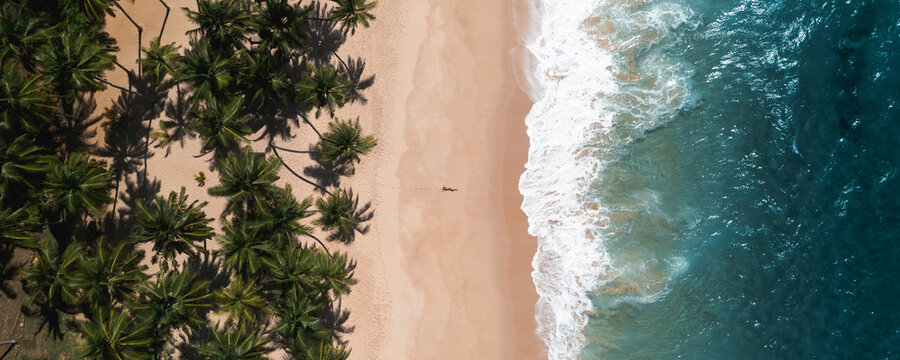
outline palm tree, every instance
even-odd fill
[[[227,324],[225,329],[220,330],[217,328],[211,328],[211,338],[206,342],[195,347],[205,359],[218,360],[266,360],[265,356],[268,351],[267,346],[271,341],[267,336],[260,333],[260,331],[250,326],[244,326],[239,324],[236,326],[228,326]]]
[[[241,97],[234,97],[227,104],[223,104],[214,97],[207,99],[204,106],[196,105],[191,109],[190,114],[195,120],[188,124],[188,129],[197,132],[202,141],[201,154],[213,152],[216,159],[222,159],[226,153],[235,149],[242,143],[247,142],[246,136],[252,132],[246,122],[249,116],[241,112],[243,101]]]
[[[239,221],[234,223],[228,223],[223,226],[223,234],[217,238],[222,248],[216,250],[216,254],[222,257],[225,267],[234,271],[236,275],[243,279],[250,279],[260,276],[264,257],[268,256],[274,249],[270,240],[264,237],[257,231],[249,227],[246,221]]]
[[[175,43],[171,43],[164,45],[160,45],[160,38],[156,36],[151,42],[149,48],[140,47],[145,54],[145,58],[136,60],[142,65],[143,71],[143,76],[150,78],[158,85],[164,79],[166,75],[174,76],[178,75],[178,71],[182,58],[179,52],[180,46],[175,45]]]
[[[14,211],[6,208],[0,208],[0,246],[14,246],[28,248],[36,248],[38,244],[35,238],[28,234],[29,229],[34,227],[29,215],[23,207]]]
[[[244,54],[241,60],[242,65],[239,74],[239,83],[243,93],[250,98],[250,105],[257,110],[263,109],[268,105],[282,105],[286,104],[292,90],[287,75],[283,70],[284,62],[267,53],[257,51]]]
[[[255,323],[258,315],[268,312],[267,303],[266,299],[262,297],[262,287],[254,284],[252,281],[244,281],[240,278],[236,278],[228,288],[218,290],[215,294],[216,302],[221,307],[215,312],[220,313],[227,313],[230,319],[235,322],[248,324]]]
[[[97,239],[88,254],[82,257],[79,269],[75,276],[75,280],[80,290],[81,296],[87,304],[107,307],[113,305],[114,301],[122,303],[134,298],[138,286],[146,280],[146,276],[142,271],[147,267],[139,265],[143,257],[143,252],[133,250],[130,244],[122,242],[116,245],[108,244],[102,237]]]
[[[190,35],[199,35],[204,38],[208,38],[213,48],[222,51],[233,50],[241,46],[251,28],[252,18],[246,11],[242,10],[239,2],[234,0],[197,0],[198,9],[196,12],[187,8],[183,8],[190,20],[199,27],[186,32]]]
[[[232,78],[230,69],[241,52],[234,52],[230,57],[224,58],[216,51],[212,49],[207,39],[192,39],[190,40],[191,48],[183,58],[183,66],[176,77],[176,81],[190,85],[193,89],[193,98],[195,102],[203,99],[222,96],[231,82]]]
[[[106,360],[111,359],[150,359],[152,355],[148,352],[152,339],[149,334],[151,324],[137,319],[131,314],[113,307],[95,309],[92,321],[81,323],[80,328],[84,342],[81,348],[83,358],[88,359]]]
[[[23,270],[23,288],[34,303],[45,308],[55,310],[62,310],[67,309],[78,302],[78,290],[79,284],[75,276],[78,267],[84,254],[84,247],[78,243],[70,244],[60,255],[56,244],[50,241],[43,241],[36,250],[35,256],[31,264]]]
[[[332,116],[336,107],[341,107],[348,102],[354,99],[351,90],[353,83],[338,72],[331,64],[315,67],[310,65],[307,72],[304,72],[301,79],[296,85],[296,90],[298,94],[296,102],[317,108],[316,117],[319,117],[323,108],[328,110],[330,116]]]
[[[60,211],[68,216],[76,216],[86,212],[96,217],[100,217],[113,200],[110,195],[113,185],[113,174],[106,169],[103,162],[90,159],[82,153],[71,153],[63,164],[57,161],[52,163],[43,187],[46,206],[53,210]]]
[[[317,285],[316,278],[314,274],[316,263],[316,255],[318,252],[314,249],[306,248],[297,244],[291,244],[286,248],[277,252],[272,256],[264,259],[268,274],[267,279],[283,292],[287,294],[295,290],[300,293],[306,294],[314,298]]]
[[[263,42],[258,46],[268,54],[274,49],[275,56],[286,57],[296,50],[302,48],[309,37],[304,28],[312,7],[301,8],[298,4],[292,5],[286,0],[267,0],[264,7],[254,5],[255,15],[252,22],[253,28]]]
[[[276,188],[269,203],[258,216],[258,220],[253,222],[251,226],[268,235],[279,248],[284,248],[289,244],[293,243],[296,236],[309,236],[313,228],[299,222],[313,214],[309,209],[312,204],[312,200],[307,198],[300,202],[293,196],[291,187],[288,183],[284,188]]]
[[[316,343],[331,339],[331,332],[323,325],[319,315],[322,309],[322,305],[313,303],[307,296],[293,291],[290,295],[275,303],[274,312],[277,318],[271,332],[279,334],[292,349],[301,349]]]
[[[200,279],[186,270],[176,270],[171,272],[162,273],[154,282],[146,284],[140,292],[141,296],[138,301],[132,304],[129,308],[144,317],[149,323],[153,324],[152,333],[154,351],[158,352],[167,341],[171,340],[171,332],[175,330],[198,329],[207,323],[207,319],[198,311],[211,306],[211,296],[208,289],[210,281]]]
[[[0,64],[4,64],[10,59],[17,59],[27,71],[34,71],[33,59],[40,47],[47,41],[52,30],[42,22],[40,17],[33,16],[25,12],[25,7],[8,1],[0,9]]]
[[[358,117],[355,121],[342,121],[337,119],[329,124],[329,130],[323,134],[317,145],[316,152],[318,160],[324,162],[337,162],[339,173],[343,174],[348,172],[352,173],[355,165],[360,162],[360,156],[368,154],[377,144],[377,140],[372,136],[363,136]]]
[[[164,273],[168,268],[168,263],[174,259],[179,254],[187,254],[192,257],[196,257],[198,252],[207,253],[205,246],[205,241],[213,236],[213,230],[209,225],[214,219],[208,218],[202,210],[208,203],[195,200],[189,203],[183,186],[179,193],[171,192],[167,199],[157,195],[153,204],[148,206],[142,201],[138,200],[137,207],[137,229],[134,235],[134,243],[153,242],[153,259],[154,263],[161,260],[160,267]],[[198,247],[200,242],[204,242],[204,248]]]
[[[377,1],[359,0],[331,0],[337,3],[330,16],[332,20],[340,21],[342,29],[344,33],[349,32],[354,35],[357,26],[361,24],[365,27],[369,27],[369,21],[375,19],[375,16],[370,13],[377,5]]]
[[[38,181],[36,176],[47,172],[51,157],[42,154],[42,149],[32,145],[30,136],[23,134],[8,144],[0,137],[0,198],[5,200],[13,196],[21,198],[27,198],[25,192],[35,189],[33,182]]]
[[[349,358],[350,352],[345,346],[336,347],[329,342],[324,341],[312,346],[305,347],[299,351],[295,350],[293,355],[295,359],[314,360],[345,360]]]
[[[38,75],[27,76],[10,64],[3,67],[3,76],[0,80],[0,129],[11,133],[38,132],[44,125],[48,123],[55,108],[53,101],[53,97],[46,93]]]
[[[70,8],[74,6],[86,15],[91,21],[96,22],[102,21],[107,15],[114,15],[111,7],[117,0],[64,0],[62,3],[63,8]]]
[[[63,97],[64,103],[71,104],[74,100],[76,91],[95,91],[104,89],[106,81],[103,76],[104,72],[113,69],[115,56],[111,54],[116,48],[109,47],[94,41],[90,37],[94,34],[88,34],[80,29],[69,26],[52,38],[48,45],[37,55],[36,59],[40,67],[40,71],[53,86],[55,94]]]
[[[341,235],[349,236],[353,234],[359,222],[355,216],[355,208],[353,196],[351,191],[341,190],[331,194],[324,198],[320,198],[316,200],[316,204],[320,217],[314,221],[314,224],[321,226],[324,230],[330,230],[337,229]]]
[[[331,291],[338,295],[349,293],[350,286],[354,285],[357,281],[353,278],[353,269],[356,265],[348,264],[347,254],[337,253],[331,255],[319,252],[315,257],[315,265],[313,268],[313,277],[316,282],[320,284],[320,290],[324,292]]]
[[[274,157],[265,158],[262,154],[253,153],[249,147],[245,147],[242,151],[230,154],[223,162],[219,169],[220,173],[220,184],[209,189],[208,193],[213,196],[228,198],[228,203],[224,214],[243,214],[250,211],[258,211],[263,209],[267,199],[277,192],[273,183],[279,179],[278,172],[282,163]]]

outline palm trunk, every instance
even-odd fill
[[[315,187],[316,188],[320,189],[327,194],[330,195],[332,193],[325,188],[307,179],[300,175],[296,172],[289,166],[285,162],[278,152],[276,148],[270,147],[273,151],[274,154],[281,162],[289,172],[299,179]]]
[[[141,55],[142,33],[143,28],[135,22],[133,18],[125,11],[117,1],[112,2],[126,17],[136,28],[138,32],[138,47],[137,51],[139,60],[141,59]],[[138,72],[141,73],[141,66],[139,61],[138,64]]]
[[[309,154],[315,152],[313,151],[295,150],[291,149],[283,148],[276,145],[271,141],[269,143],[270,146],[279,149],[277,150],[282,150],[287,152],[296,153]]]
[[[318,242],[321,247],[325,250],[328,255],[331,255],[330,252],[323,242],[319,239],[313,235],[309,234],[308,236],[312,238]]]
[[[344,61],[337,53],[336,51],[332,51],[332,53],[339,61],[342,65],[344,69],[348,74],[349,77],[349,71],[350,71],[348,66]]]
[[[114,198],[114,202],[112,212],[112,216],[115,220],[117,204],[118,202],[119,188],[122,175],[121,174],[117,176],[116,181],[116,189]]]
[[[170,7],[162,0],[159,0],[160,2],[166,9],[165,17],[160,30],[159,38],[161,39],[163,32],[165,28],[170,11]]]
[[[301,118],[310,126],[320,139],[322,139],[322,135],[312,123],[312,122],[308,120],[308,119],[305,115],[301,114]]]

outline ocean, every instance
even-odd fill
[[[519,31],[528,55],[522,58],[522,84],[536,104],[525,120],[531,142],[528,163],[519,183],[530,231],[539,241],[532,274],[540,299],[535,309],[539,336],[547,343],[549,359],[900,359],[900,93],[900,0],[531,0],[532,23]]]

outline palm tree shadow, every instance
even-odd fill
[[[349,340],[344,340],[342,335],[350,334],[355,331],[355,326],[349,326],[346,324],[350,315],[350,310],[342,308],[342,298],[338,296],[336,303],[335,301],[331,301],[329,307],[324,309],[320,315],[324,328],[330,330],[333,339],[340,345],[347,345]],[[355,262],[350,264],[351,268],[355,268]]]
[[[12,246],[0,246],[0,264],[3,264],[0,270],[0,291],[9,299],[17,299],[17,293],[13,286],[12,288],[7,282],[14,280],[17,274],[17,270],[23,267],[27,261],[25,261],[20,264],[14,264],[16,252],[16,248]]]
[[[125,188],[123,192],[117,200],[121,200],[123,206],[117,208],[118,221],[112,222],[108,222],[107,233],[114,239],[120,240],[130,235],[136,222],[136,214],[137,204],[138,200],[148,203],[152,202],[155,196],[160,192],[161,186],[161,181],[155,178],[151,180],[136,172],[134,181],[127,177],[125,179]]]
[[[93,116],[97,106],[93,93],[79,95],[79,99],[73,106],[71,114],[62,113],[58,118],[50,132],[53,141],[49,143],[58,145],[56,152],[62,154],[67,154],[82,151],[88,151],[96,145],[88,141],[96,136],[97,132],[94,126],[102,119],[102,116]]]
[[[201,344],[205,343],[211,339],[212,334],[209,328],[204,326],[197,330],[186,331],[180,335],[180,342],[176,345],[174,345],[175,349],[181,354],[181,358],[186,359],[202,359],[204,358],[196,348],[190,344]]]
[[[339,241],[345,244],[349,244],[354,241],[357,233],[365,235],[370,231],[370,225],[368,224],[362,225],[374,217],[374,209],[372,209],[372,202],[368,202],[360,208],[359,205],[359,197],[354,195],[353,206],[353,212],[351,216],[353,218],[357,221],[354,231],[348,234],[343,233],[340,231],[335,231],[328,236],[328,241]]]
[[[170,120],[161,120],[169,133],[169,138],[170,144],[177,141],[183,149],[185,139],[192,140],[197,136],[186,128],[190,121],[189,112],[191,107],[191,103],[190,99],[185,92],[178,88],[176,98],[167,102],[165,106],[165,114]],[[166,157],[170,153],[171,145],[166,147]]]
[[[361,102],[363,104],[367,104],[367,98],[363,96],[361,91],[371,87],[374,83],[375,79],[375,75],[373,74],[366,78],[363,78],[366,62],[361,58],[359,57],[355,60],[351,58],[347,60],[347,75],[349,79],[354,85],[352,92],[356,100]]]
[[[325,194],[325,189],[332,187],[338,187],[340,184],[340,173],[336,165],[332,162],[320,162],[315,159],[315,145],[310,144],[308,149],[311,158],[315,161],[315,165],[305,167],[303,170],[303,174],[315,180],[318,186],[316,189],[321,194]]]
[[[346,35],[337,28],[337,22],[333,21],[327,21],[311,20],[307,22],[305,30],[309,35],[309,39],[317,39],[316,43],[310,44],[309,50],[306,54],[306,58],[314,64],[319,65],[330,63],[332,55],[343,45],[346,40]],[[327,18],[329,12],[327,8],[317,1],[312,5],[312,11],[311,16],[315,18]]]
[[[211,281],[207,292],[211,293],[217,290],[227,287],[231,281],[231,273],[221,265],[217,258],[208,256],[202,254],[195,258],[189,258],[184,265],[184,270],[196,275],[201,279]],[[198,310],[198,313],[205,318],[214,309],[207,307]]]

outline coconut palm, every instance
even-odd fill
[[[92,21],[96,22],[101,21],[108,15],[114,15],[111,6],[114,5],[119,6],[115,0],[62,0],[61,5],[65,8],[71,8],[73,7],[78,9],[88,17]]]
[[[345,360],[349,358],[350,352],[346,347],[342,345],[338,347],[335,346],[329,342],[325,341],[326,342],[321,342],[313,346],[308,346],[303,348],[298,351],[293,351],[294,358],[308,360]]]
[[[26,197],[25,191],[35,190],[34,182],[39,180],[36,176],[48,171],[51,158],[46,155],[41,155],[42,151],[39,147],[33,146],[29,135],[22,135],[8,144],[0,137],[0,199],[5,199],[12,196],[16,196],[20,198]]]
[[[241,59],[241,68],[239,72],[239,85],[244,95],[250,99],[250,106],[258,110],[264,109],[268,105],[282,105],[286,104],[292,90],[288,77],[284,70],[284,62],[267,53],[257,51],[244,54]]]
[[[267,206],[260,213],[257,221],[253,221],[251,226],[257,228],[260,232],[269,236],[278,248],[283,248],[294,242],[294,237],[310,235],[312,228],[306,225],[301,224],[300,221],[312,215],[310,208],[313,202],[309,197],[300,202],[293,196],[291,186],[286,184],[285,188],[276,188]]]
[[[151,324],[136,318],[131,314],[114,307],[106,307],[94,309],[92,321],[84,322],[79,325],[84,342],[81,346],[81,358],[102,360],[115,359],[150,359],[149,347],[152,341],[149,332]]]
[[[133,239],[135,243],[153,242],[153,263],[160,261],[160,268],[166,272],[169,262],[174,260],[178,254],[186,254],[192,257],[196,257],[198,252],[206,253],[205,246],[205,241],[213,236],[213,229],[208,225],[214,220],[207,217],[203,210],[207,203],[195,200],[189,203],[183,186],[179,193],[171,192],[167,198],[157,196],[152,204],[148,205],[138,199],[137,226]],[[202,241],[204,248],[198,246]]]
[[[204,105],[195,105],[190,112],[190,116],[195,119],[188,125],[188,129],[197,133],[202,140],[201,153],[205,154],[213,151],[215,159],[222,159],[226,153],[235,149],[242,143],[247,142],[246,136],[250,134],[251,130],[247,123],[248,115],[241,113],[243,101],[241,97],[235,97],[226,103],[212,97],[207,99]]]
[[[114,245],[107,243],[102,237],[97,239],[86,256],[82,256],[79,268],[75,276],[75,280],[80,290],[83,301],[88,304],[107,307],[112,305],[114,301],[122,303],[134,298],[137,292],[137,287],[147,279],[143,271],[147,267],[139,265],[143,257],[143,252],[135,251],[130,244],[123,242]]]
[[[65,103],[72,103],[75,98],[75,93],[79,91],[95,91],[104,89],[106,80],[103,76],[104,72],[113,69],[115,58],[112,52],[118,50],[92,40],[93,34],[87,33],[81,29],[69,26],[52,37],[48,45],[36,57],[41,72],[53,87],[56,95],[62,96]]]
[[[11,133],[38,132],[44,125],[48,124],[55,108],[52,96],[46,93],[38,75],[26,76],[13,65],[9,64],[3,67],[3,76],[0,80],[0,129]]]
[[[0,246],[13,246],[29,248],[34,248],[38,245],[36,239],[28,233],[34,225],[31,221],[28,213],[22,208],[16,210],[0,208]]]
[[[262,287],[255,284],[251,281],[244,281],[240,278],[236,278],[228,288],[218,290],[215,294],[216,302],[221,307],[215,312],[220,313],[227,313],[231,321],[239,323],[255,323],[258,315],[268,312],[267,303],[266,299],[262,297]]]
[[[275,56],[286,57],[296,50],[302,48],[309,36],[304,29],[312,8],[308,7],[302,8],[298,4],[292,5],[286,0],[268,0],[263,7],[254,5],[253,28],[262,41],[258,46],[269,54],[273,49]]]
[[[84,255],[84,247],[78,243],[71,244],[60,254],[56,244],[50,241],[42,241],[36,251],[32,263],[23,270],[23,288],[34,303],[48,309],[61,310],[69,308],[78,302],[78,289],[79,285],[76,275],[81,259]]]
[[[331,291],[337,295],[349,293],[350,286],[358,282],[352,278],[355,264],[348,264],[348,259],[347,254],[340,253],[328,254],[318,252],[315,257],[312,277],[320,286],[320,290],[324,292]]]
[[[335,162],[340,173],[353,172],[355,164],[360,163],[360,156],[368,154],[377,144],[377,140],[372,136],[363,136],[358,117],[355,121],[343,121],[336,119],[329,124],[329,129],[322,136],[316,147],[316,154],[319,161],[326,162]]]
[[[197,0],[198,11],[193,11],[187,8],[183,8],[190,20],[199,27],[186,32],[190,35],[198,35],[209,40],[214,49],[221,51],[233,50],[241,46],[251,28],[252,19],[249,13],[243,10],[240,2],[233,0]]]
[[[39,49],[47,40],[51,31],[47,25],[43,24],[40,17],[32,16],[25,12],[25,7],[7,1],[0,9],[0,64],[4,64],[11,59],[17,59],[27,71],[34,71],[33,60]]]
[[[171,340],[171,334],[173,330],[199,329],[207,323],[206,318],[201,314],[200,310],[210,307],[212,297],[208,289],[210,281],[200,279],[186,270],[177,270],[164,273],[157,278],[155,282],[148,283],[140,290],[140,299],[130,305],[129,309],[143,316],[149,323],[153,324],[152,332],[153,344],[154,349],[158,351],[167,341]]]
[[[353,83],[348,79],[337,71],[334,66],[329,64],[321,66],[309,66],[308,71],[304,72],[300,80],[296,85],[296,90],[298,94],[296,102],[316,108],[316,118],[320,116],[322,109],[327,109],[331,117],[336,107],[341,107],[348,102],[352,101],[355,98],[351,91]]]
[[[175,77],[177,82],[189,84],[193,90],[193,98],[195,102],[204,99],[223,96],[232,80],[231,69],[235,65],[235,61],[241,52],[235,52],[228,57],[223,57],[211,47],[207,39],[192,39],[190,40],[191,48],[183,58],[183,66]]]
[[[86,213],[98,217],[104,213],[107,207],[113,200],[110,195],[113,185],[113,174],[106,169],[103,162],[90,159],[82,153],[72,153],[61,163],[57,161],[51,163],[50,168],[43,186],[43,190],[45,205],[52,210],[60,211],[68,216],[77,216]]]
[[[220,184],[209,189],[208,193],[213,196],[228,198],[228,203],[225,210],[225,214],[244,214],[250,211],[259,211],[264,208],[265,201],[276,194],[276,187],[272,184],[279,179],[278,172],[282,163],[274,157],[265,158],[262,154],[253,153],[249,147],[245,147],[242,151],[230,154],[222,163],[219,168],[220,174]]]
[[[298,349],[331,339],[331,333],[323,324],[320,315],[323,308],[322,304],[315,303],[306,296],[297,292],[293,292],[289,295],[275,302],[274,313],[277,318],[271,331],[283,337],[291,349]]]
[[[266,360],[265,356],[268,351],[267,346],[271,341],[268,336],[261,334],[259,330],[251,326],[244,326],[239,324],[236,326],[227,326],[221,330],[215,327],[211,329],[211,338],[204,343],[195,347],[205,359],[218,360]]]
[[[318,285],[314,274],[316,263],[315,259],[318,252],[313,248],[306,248],[298,244],[291,244],[286,248],[264,259],[268,275],[267,280],[283,293],[288,294],[292,291],[296,291],[312,297],[316,296],[315,292]]]
[[[355,203],[351,191],[341,190],[333,193],[323,198],[316,199],[316,207],[319,213],[319,218],[314,221],[314,224],[321,226],[325,230],[332,230],[336,229],[341,235],[348,236],[353,234],[359,222],[355,215]]]
[[[217,255],[222,257],[225,267],[235,272],[236,275],[244,279],[251,279],[262,275],[260,271],[263,265],[263,258],[269,255],[274,249],[270,240],[252,228],[244,220],[233,223],[228,223],[222,228],[223,233],[217,239],[221,247],[215,251]]]
[[[330,17],[333,20],[340,21],[342,30],[354,34],[358,24],[369,28],[369,21],[376,18],[370,13],[377,5],[377,1],[359,0],[331,0],[336,3],[336,7],[332,11]]]
[[[179,52],[180,46],[171,43],[164,45],[160,45],[160,38],[156,36],[150,43],[149,48],[140,47],[146,57],[136,60],[142,65],[143,71],[143,76],[150,78],[158,85],[164,79],[166,75],[177,76],[182,58]]]

